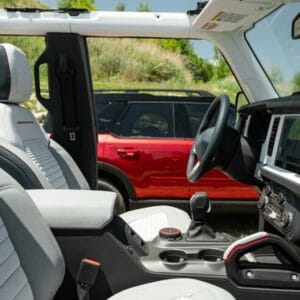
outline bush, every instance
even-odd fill
[[[185,66],[185,58],[183,55],[166,50],[162,51],[158,45],[150,40],[138,39],[93,39],[88,40],[92,71],[94,81],[109,80],[120,80],[124,82],[141,82],[145,81],[154,82],[168,81],[189,82],[192,80],[191,74]]]

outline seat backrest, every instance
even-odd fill
[[[64,278],[65,267],[63,257],[59,247],[52,233],[37,208],[23,188],[10,176],[0,168],[0,299],[10,300],[14,299],[25,300],[42,299],[47,300],[53,299]]]
[[[50,139],[38,123],[32,113],[24,107],[18,105],[31,97],[32,87],[32,76],[29,64],[24,53],[19,49],[9,44],[0,44],[0,138],[4,140],[11,145],[10,150],[1,143],[1,147],[13,154],[19,150],[23,151],[26,155],[27,165],[29,166],[33,164],[41,173],[36,177],[40,178],[40,183],[43,188],[62,189],[89,189],[89,186],[83,175],[73,160],[63,148]],[[18,159],[9,162],[14,165],[18,164]],[[20,178],[16,178],[20,183],[25,180]],[[28,188],[41,188],[38,186],[25,187]],[[0,161],[0,166],[5,166]]]

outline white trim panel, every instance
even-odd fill
[[[113,217],[115,204],[116,194],[112,192],[100,191],[74,190],[27,190],[27,192],[35,204],[38,208],[48,224],[51,228],[60,229],[101,229],[110,223]]]
[[[89,36],[130,37],[163,37],[186,38],[190,38],[191,25],[193,18],[189,17],[186,13],[161,13],[119,12],[92,12],[88,14],[80,14],[77,16],[71,16],[65,13],[49,12],[26,13],[22,12],[7,12],[4,10],[0,10],[0,34],[35,35],[44,35],[49,32],[63,32],[68,33],[72,32]]]

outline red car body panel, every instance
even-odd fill
[[[186,178],[186,166],[193,139],[165,138],[127,138],[114,136],[110,134],[98,134],[98,161],[110,164],[122,171],[127,175],[135,190],[136,200],[143,199],[189,199],[195,192],[202,191],[207,193],[211,200],[256,200],[259,196],[255,189],[250,186],[242,184],[230,178],[219,170],[215,169],[209,172],[197,183],[193,184],[188,182]]]

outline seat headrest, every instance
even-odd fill
[[[15,103],[20,103],[24,101],[28,100],[31,95],[32,91],[32,75],[29,63],[23,51],[16,47],[10,44],[0,44],[0,102]]]

